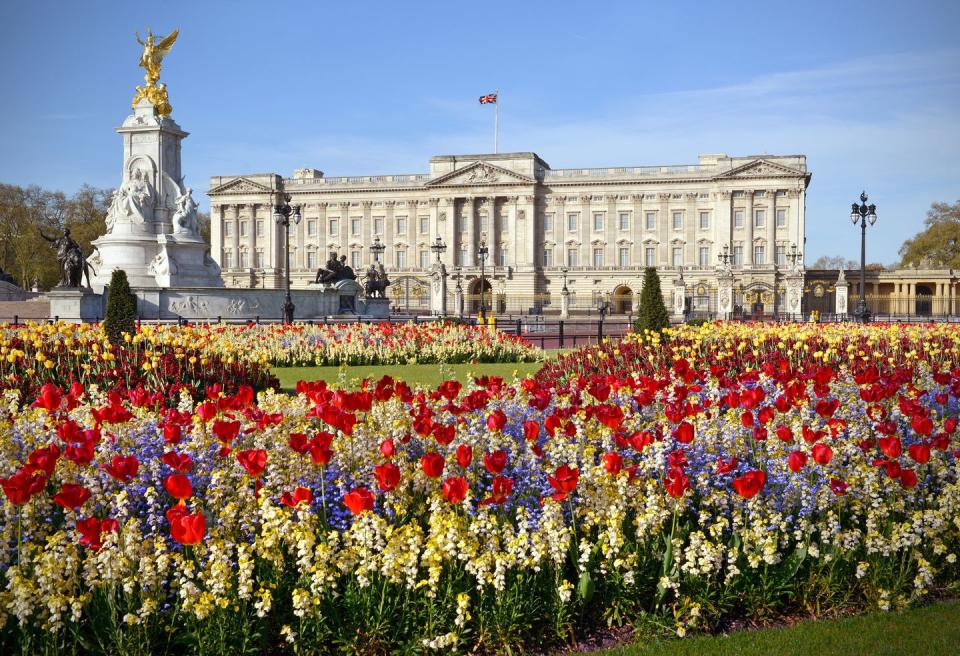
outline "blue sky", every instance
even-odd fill
[[[182,30],[163,68],[177,122],[192,135],[184,142],[184,170],[191,187],[205,189],[211,175],[272,171],[288,175],[297,167],[315,167],[331,175],[424,172],[430,155],[492,151],[492,107],[478,105],[478,95],[501,89],[501,150],[535,151],[555,168],[695,163],[699,152],[806,154],[814,177],[808,192],[807,263],[826,253],[858,258],[859,236],[848,220],[849,205],[864,187],[878,206],[879,221],[869,236],[868,259],[892,263],[903,240],[919,230],[930,202],[960,200],[960,2],[686,2],[388,2],[141,2],[3,0],[0,17],[0,181],[74,191],[84,182],[109,188],[118,184],[122,155],[120,137],[113,132],[127,114],[134,86],[142,81],[134,32]]]

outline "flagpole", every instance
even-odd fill
[[[495,92],[495,141],[494,154],[498,153],[499,124],[499,88]]]

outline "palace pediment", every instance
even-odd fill
[[[232,193],[236,194],[243,193],[268,193],[272,191],[269,187],[242,177],[233,180],[208,191],[208,195]]]
[[[428,182],[425,186],[429,187],[446,186],[504,185],[533,184],[537,182],[532,178],[489,163],[480,161],[467,166],[463,168],[446,174]]]
[[[794,169],[762,159],[759,159],[733,169],[723,174],[716,176],[717,179],[742,178],[801,177],[806,177],[808,173]]]

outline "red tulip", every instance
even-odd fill
[[[734,457],[729,458],[731,459],[725,461],[721,458],[718,458],[716,466],[716,474],[725,474],[730,472],[734,470],[738,463],[737,459]]]
[[[444,458],[436,452],[429,452],[421,458],[421,464],[423,471],[428,477],[437,478],[442,474],[445,463]]]
[[[912,469],[902,469],[900,473],[899,480],[902,487],[906,489],[911,489],[916,486],[918,479],[916,472]]]
[[[42,490],[46,483],[46,479],[39,475],[21,469],[13,475],[5,479],[0,479],[0,483],[8,500],[15,505],[20,505],[25,503],[35,494]]]
[[[374,475],[381,491],[389,492],[395,489],[399,483],[401,476],[399,468],[394,463],[385,463],[375,467],[374,471]]]
[[[302,503],[310,504],[312,500],[312,492],[307,488],[299,486],[295,488],[292,494],[289,492],[282,493],[280,500],[281,503],[295,509]]]
[[[76,509],[83,505],[83,503],[91,497],[91,492],[86,488],[81,485],[64,483],[57,494],[52,497],[52,500],[66,509]]]
[[[808,461],[808,457],[803,451],[792,451],[788,457],[788,467],[794,472],[799,473],[806,465]]]
[[[957,430],[958,420],[956,417],[949,417],[944,423],[944,430],[948,433],[953,433]]]
[[[784,443],[788,443],[792,442],[794,437],[792,431],[788,426],[781,425],[776,428],[776,434],[779,439]]]
[[[849,486],[848,484],[840,480],[835,478],[831,478],[830,483],[830,487],[834,494],[838,496],[845,494]]]
[[[163,424],[162,431],[164,442],[168,444],[178,444],[182,439],[182,427],[176,424],[167,423]]]
[[[56,386],[50,383],[45,383],[41,387],[39,396],[32,405],[35,407],[40,407],[46,410],[48,414],[51,414],[61,407],[62,397],[60,389]]]
[[[561,501],[566,499],[567,495],[575,489],[577,485],[579,476],[579,472],[577,468],[572,468],[566,465],[561,465],[555,471],[554,476],[548,476],[548,481],[555,491],[552,497],[556,500]]]
[[[288,445],[292,450],[300,455],[303,455],[307,453],[309,446],[309,441],[305,433],[290,433],[288,440]]]
[[[523,423],[524,432],[524,436],[527,441],[534,441],[538,438],[540,429],[539,425],[536,421],[528,420]]]
[[[379,450],[383,457],[388,459],[392,457],[395,453],[395,444],[392,438],[387,438],[380,443]]]
[[[242,424],[238,421],[233,421],[217,420],[213,422],[211,429],[213,433],[220,442],[227,446],[238,437],[240,430]]]
[[[694,427],[691,423],[684,421],[677,426],[675,434],[675,439],[681,443],[689,443],[693,441],[694,437]]]
[[[893,436],[883,437],[878,439],[878,444],[882,452],[889,458],[898,458],[902,452],[902,444],[900,438]]]
[[[187,454],[181,454],[174,451],[170,451],[161,456],[161,461],[171,467],[175,472],[182,473],[186,473],[190,471],[193,463],[191,457]]]
[[[61,452],[59,447],[55,444],[48,445],[50,446],[35,449],[28,457],[26,465],[24,469],[32,473],[36,473],[48,478],[53,474]]]
[[[195,414],[205,423],[209,421],[217,414],[217,408],[215,404],[209,402],[205,402],[198,405],[195,410]]]
[[[350,510],[353,515],[358,515],[365,511],[374,509],[374,496],[371,491],[363,487],[358,487],[343,496],[343,504]]]
[[[754,424],[754,417],[752,411],[746,410],[741,415],[741,423],[743,427],[748,428],[752,427]]]
[[[928,436],[932,433],[933,427],[933,421],[928,417],[920,415],[914,415],[911,420],[911,426],[920,436]]]
[[[310,453],[312,462],[316,465],[326,466],[332,457],[332,451],[331,446],[333,438],[333,434],[325,431],[317,433],[314,437],[308,444],[308,449]]]
[[[449,380],[442,383],[438,386],[437,390],[443,397],[452,402],[460,393],[462,386],[460,383],[454,380]]]
[[[81,535],[79,543],[97,552],[102,547],[102,543],[101,539],[103,534],[118,531],[118,520],[107,518],[99,520],[93,516],[77,522],[77,530]]]
[[[815,461],[816,462],[821,465],[827,465],[831,460],[833,456],[833,451],[829,446],[819,441],[812,449],[812,454]]]
[[[236,455],[238,462],[242,465],[249,475],[256,479],[261,476],[265,468],[268,458],[267,451],[262,449],[252,449],[239,452]]]
[[[614,476],[618,475],[621,470],[622,470],[624,462],[622,457],[619,453],[611,451],[604,454],[602,460],[605,471]]]
[[[106,471],[114,478],[123,483],[129,482],[138,473],[139,463],[136,457],[132,455],[127,457],[113,456],[111,464],[101,467]]]
[[[467,468],[471,465],[473,458],[473,449],[468,445],[462,444],[457,447],[456,454],[457,462],[461,468]]]
[[[765,471],[753,470],[733,479],[732,484],[737,493],[744,499],[750,499],[760,492],[764,486],[766,479]]]
[[[505,450],[500,449],[491,453],[484,453],[483,457],[483,461],[486,468],[491,474],[498,475],[502,472],[506,465],[508,456]]]
[[[691,486],[690,485],[688,476],[679,468],[670,468],[666,476],[662,481],[667,492],[671,497],[678,498],[682,497]]]
[[[185,546],[195,545],[200,543],[204,538],[206,531],[206,519],[202,512],[192,514],[187,513],[178,515],[171,522],[171,535],[174,540]]]
[[[929,444],[923,443],[916,443],[918,444],[913,444],[908,447],[908,452],[911,458],[918,464],[925,464],[929,461],[931,452]]]
[[[177,473],[168,475],[164,480],[164,487],[172,497],[181,501],[188,499],[192,496],[192,486],[188,476]]]
[[[507,417],[503,411],[498,409],[488,416],[486,422],[488,429],[492,432],[499,432],[504,428],[507,422]]]
[[[492,486],[492,494],[481,502],[481,505],[498,504],[502,504],[506,502],[512,491],[513,485],[513,479],[502,476],[497,476],[493,479]]]
[[[461,475],[456,477],[451,477],[445,480],[442,485],[442,491],[445,498],[452,504],[456,505],[460,503],[464,500],[469,489],[466,479]]]

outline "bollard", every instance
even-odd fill
[[[558,348],[563,350],[564,346],[564,321],[560,319],[559,324],[559,337]]]
[[[516,325],[515,334],[518,338],[521,334],[521,320],[522,319],[518,318],[516,320]]]
[[[255,320],[256,325],[260,326],[260,315],[256,315]]]

